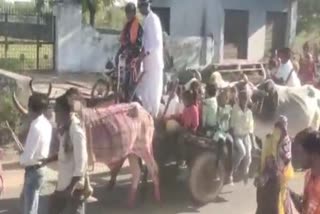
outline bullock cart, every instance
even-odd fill
[[[225,184],[232,166],[229,158],[228,147],[227,143],[218,142],[201,134],[198,135],[188,134],[184,136],[177,137],[176,133],[165,133],[165,129],[160,122],[156,124],[156,128],[154,144],[154,155],[159,167],[160,179],[161,182],[166,179],[170,179],[169,182],[176,179],[170,174],[177,175],[178,169],[176,156],[180,148],[177,142],[183,142],[185,146],[185,157],[187,165],[188,176],[187,177],[187,183],[191,196],[195,201],[203,204],[214,201],[220,193]],[[234,175],[234,182],[242,181],[244,177],[243,170],[238,170]],[[252,164],[250,171],[250,175],[253,176],[257,170],[256,164]],[[258,163],[259,155],[253,152],[253,162]],[[168,169],[170,168],[174,168],[174,172]],[[242,169],[241,165],[238,169]]]
[[[231,82],[238,81],[241,77],[242,73],[243,74],[247,75],[249,81],[253,83],[253,84],[257,84],[266,79],[269,74],[267,73],[266,68],[266,64],[263,62],[251,62],[244,60],[226,60],[225,62],[210,65],[205,68],[201,71],[202,76],[204,80],[208,80],[210,79],[210,75],[214,72],[219,72],[222,76],[224,80]]]
[[[201,203],[206,203],[215,200],[224,185],[224,181],[226,172],[226,160],[225,162],[226,152],[224,146],[219,144],[208,138],[189,134],[187,138],[180,138],[179,141],[182,140],[185,145],[185,155],[188,173],[187,181],[189,190],[194,200]],[[163,132],[165,130],[158,126],[156,129],[154,145],[154,155],[159,167],[160,179],[161,183],[165,180],[171,182],[176,179],[178,168],[176,161],[177,154],[179,149],[177,141],[177,137],[174,133],[174,136]],[[174,168],[173,177],[170,168]],[[218,153],[222,154],[219,157]]]

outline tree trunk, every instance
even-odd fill
[[[92,27],[94,27],[95,23],[95,15],[96,11],[94,2],[91,0],[87,0],[88,7],[89,13],[89,22]]]

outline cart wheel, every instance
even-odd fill
[[[94,85],[91,92],[91,98],[99,98],[106,97],[109,93],[110,87],[110,83],[108,81],[101,79],[99,79]]]
[[[225,170],[222,162],[220,160],[217,165],[217,157],[214,153],[210,152],[206,152],[201,154],[195,158],[190,170],[189,184],[189,188],[193,198],[198,202],[203,204],[214,201],[218,195],[221,191],[224,185],[225,175]]]

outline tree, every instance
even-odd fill
[[[298,17],[299,15],[298,22],[298,30],[299,32],[303,31],[307,31],[307,32],[311,30],[315,27],[320,27],[320,1],[318,0],[299,0],[298,5],[299,3],[298,10]]]
[[[102,9],[104,10],[108,7],[114,6],[115,0],[82,0],[82,4],[83,12],[84,13],[88,12],[89,14],[89,24],[92,26],[96,25],[95,24],[95,16],[98,9]],[[98,8],[101,7],[103,8]]]

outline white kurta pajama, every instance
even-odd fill
[[[141,99],[143,107],[154,117],[156,117],[158,113],[160,107],[160,103],[163,89],[163,70],[164,66],[163,57],[163,40],[162,29],[160,20],[158,16],[152,12],[148,12],[150,13],[145,17],[143,24],[143,45],[145,52],[150,54],[143,59],[143,72],[146,72],[137,87],[137,96]]]

